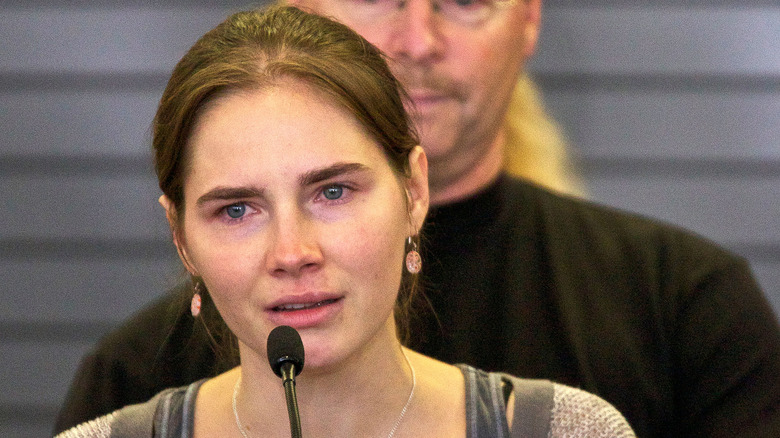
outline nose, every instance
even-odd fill
[[[323,259],[316,236],[316,225],[302,214],[297,212],[293,212],[278,215],[272,227],[270,245],[266,258],[267,271],[273,276],[279,278],[288,277],[297,278],[308,272],[316,271],[322,264]]]
[[[391,56],[398,59],[421,63],[429,62],[434,60],[442,54],[443,44],[439,20],[441,19],[436,11],[432,0],[405,0],[402,9],[398,14],[394,25],[393,41],[391,45]]]

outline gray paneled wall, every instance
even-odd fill
[[[159,7],[150,1],[104,1],[0,2],[0,191],[4,199],[0,215],[0,350],[0,437],[46,436],[79,358],[102,333],[171,285],[177,278],[178,266],[161,209],[155,204],[158,194],[149,159],[149,124],[168,72],[187,46],[230,11],[251,1],[175,1]],[[780,309],[780,29],[780,8],[775,1],[661,1],[655,2],[550,0],[546,6],[540,51],[530,67],[544,90],[549,107],[565,128],[581,161],[592,198],[689,227],[747,256],[776,308]]]
[[[662,1],[640,6],[628,1],[606,0],[589,2],[561,1],[548,3],[539,54],[530,67],[544,90],[549,109],[561,121],[582,162],[592,199],[652,216],[689,228],[728,247],[748,258],[776,310],[780,311],[780,103],[780,6],[777,2],[745,1]]]

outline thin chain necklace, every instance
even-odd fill
[[[412,387],[408,398],[393,426],[386,438],[392,438],[403,419],[412,401],[416,386],[416,375],[415,370],[410,361],[404,349],[402,347],[402,352],[406,362],[411,371],[412,377]],[[232,402],[232,407],[237,427],[244,438],[249,438],[245,429],[241,423],[237,408],[237,396],[240,386],[241,380],[241,376],[240,374],[233,389]]]

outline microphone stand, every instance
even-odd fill
[[[289,326],[278,326],[269,333],[267,345],[267,353],[269,364],[276,375],[282,378],[290,425],[292,438],[302,438],[300,419],[295,388],[295,376],[302,371],[304,364],[304,348],[299,333],[293,328]]]
[[[296,372],[294,363],[290,361],[282,363],[281,370],[282,378],[285,394],[292,438],[302,438],[301,427],[295,385],[295,378]]]

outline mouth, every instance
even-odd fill
[[[288,297],[280,301],[271,304],[266,310],[268,318],[276,325],[289,325],[299,330],[307,328],[321,326],[329,324],[343,309],[345,300],[343,296],[323,296],[323,294],[311,294],[316,296],[306,296]]]
[[[335,298],[309,303],[292,303],[275,306],[271,310],[275,312],[291,312],[312,309],[328,305],[337,302],[341,298]]]
[[[414,93],[414,92],[409,95],[413,107],[410,112],[414,115],[425,115],[441,105],[449,101],[449,98],[446,94],[430,92],[422,92]]]
[[[414,101],[421,101],[442,100],[447,96],[446,93],[437,91],[429,90],[414,90],[409,92],[409,97]]]

